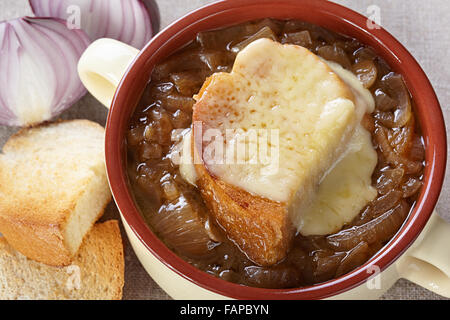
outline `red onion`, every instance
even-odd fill
[[[0,124],[15,126],[31,125],[47,120],[57,115],[70,106],[86,92],[77,74],[77,63],[82,53],[89,44],[89,37],[81,30],[69,30],[62,20],[55,19],[24,17],[17,19],[0,23]]]
[[[29,0],[33,12],[36,16],[45,17],[54,17],[62,19],[66,21],[69,28],[81,28],[88,34],[92,41],[103,37],[112,38],[126,43],[140,50],[149,41],[157,27],[158,19],[156,5],[153,0],[63,0],[56,1],[54,0]]]

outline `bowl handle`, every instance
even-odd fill
[[[92,95],[109,109],[116,89],[121,79],[129,66],[140,51],[120,41],[106,38],[102,38],[95,41],[84,51],[78,63],[78,73],[83,84]]]
[[[450,224],[445,221],[434,211],[432,216],[417,240],[414,243],[410,249],[396,261],[396,267],[400,277],[407,279],[444,297],[450,298]]]

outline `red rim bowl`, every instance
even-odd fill
[[[383,270],[398,258],[417,237],[429,218],[436,204],[444,178],[446,159],[446,132],[441,109],[434,91],[428,79],[414,58],[396,39],[383,29],[369,29],[367,22],[367,18],[347,8],[325,0],[284,0],[280,1],[260,0],[229,0],[216,2],[189,13],[169,26],[152,39],[140,53],[128,69],[116,91],[108,117],[106,131],[106,161],[108,177],[115,201],[128,225],[148,250],[170,269],[199,286],[224,296],[240,299],[321,299],[344,292],[361,284],[369,277],[368,268],[375,265]],[[125,138],[129,120],[148,80],[154,65],[194,38],[197,32],[231,25],[247,21],[266,17],[282,19],[298,19],[313,23],[357,39],[373,48],[379,56],[385,59],[395,72],[402,74],[415,102],[415,108],[425,140],[426,154],[426,161],[424,185],[415,207],[400,230],[389,243],[366,263],[349,273],[333,280],[312,286],[292,289],[264,289],[247,287],[221,280],[203,272],[184,261],[169,250],[147,226],[137,208],[130,192],[126,175],[126,147]]]

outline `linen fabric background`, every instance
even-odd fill
[[[450,64],[447,56],[450,50],[450,35],[447,24],[450,20],[450,0],[333,0],[336,2],[368,16],[372,16],[374,6],[379,9],[380,24],[397,38],[412,54],[418,61],[430,79],[437,93],[447,123],[450,123]],[[168,295],[153,281],[143,268],[134,253],[122,228],[122,234],[125,240],[125,276],[124,299],[171,299]],[[60,116],[64,119],[72,119],[83,118],[92,120],[105,125],[108,110],[88,94]],[[212,2],[212,0],[156,0],[160,10],[161,22],[161,29],[190,11]],[[406,280],[401,279],[380,298],[383,299],[445,299]],[[30,15],[31,11],[27,0],[0,0],[0,21],[25,15]],[[450,222],[450,171],[447,170],[446,178],[437,209],[440,215]],[[18,129],[0,126],[0,148],[4,144],[10,135]],[[108,207],[102,220],[113,218],[119,219],[118,210],[113,202]]]

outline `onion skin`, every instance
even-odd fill
[[[0,124],[11,126],[28,126],[49,120],[69,107],[87,92],[77,74],[77,61],[90,42],[88,36],[81,30],[69,30],[63,21],[58,19],[24,17],[0,23],[0,50],[2,54],[0,58],[0,100]]]
[[[80,24],[76,27],[83,29],[88,34],[92,41],[101,38],[112,38],[130,45],[141,50],[159,28],[159,16],[156,3],[152,0],[59,0],[57,5],[51,0],[29,0],[30,5],[34,14],[40,17],[49,17],[62,19],[71,24],[76,21]]]

